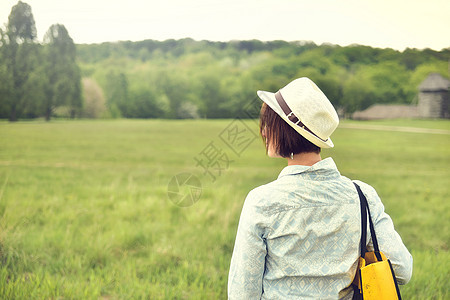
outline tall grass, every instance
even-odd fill
[[[226,299],[227,275],[237,224],[244,199],[250,189],[275,179],[285,164],[283,160],[266,158],[261,141],[257,138],[239,155],[230,150],[219,137],[232,120],[169,121],[165,120],[120,120],[116,121],[67,121],[10,123],[0,122],[0,299]],[[343,175],[370,183],[377,189],[403,240],[414,256],[414,272],[412,281],[401,289],[404,299],[445,299],[449,297],[449,216],[450,135],[378,131],[339,128],[333,136],[336,148],[323,152],[323,157],[332,156]],[[172,177],[182,172],[191,172],[202,182],[202,195],[199,201],[190,207],[177,207],[167,197],[167,186]],[[231,162],[217,173],[215,182],[194,159],[212,142]],[[407,121],[408,126],[450,130],[450,121]],[[250,120],[245,122],[256,134],[257,124]],[[399,120],[392,125],[404,126]]]

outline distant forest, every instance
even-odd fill
[[[257,90],[275,91],[297,77],[307,76],[317,83],[342,115],[350,116],[352,112],[366,108],[375,103],[394,103],[413,104],[417,102],[418,86],[430,72],[437,72],[449,78],[450,47],[440,51],[411,49],[400,51],[357,45],[343,47],[329,44],[317,45],[311,42],[262,41],[256,40],[223,42],[197,41],[189,39],[159,41],[149,40],[134,42],[127,41],[96,44],[74,44],[64,26],[57,24],[50,27],[43,44],[36,42],[36,35],[32,33],[29,38],[10,35],[21,31],[11,27],[13,7],[6,30],[1,30],[0,53],[0,118],[11,119],[45,117],[48,121],[51,117],[92,118],[216,118],[257,117],[258,109],[248,110],[248,106],[257,106],[261,103],[255,100]]]
[[[86,102],[95,98],[105,104],[105,115],[144,118],[227,118],[241,116],[243,107],[254,100],[257,89],[275,91],[297,77],[307,76],[317,83],[337,109],[348,115],[354,111],[364,109],[375,103],[417,103],[418,84],[431,72],[437,72],[448,78],[449,69],[450,47],[441,51],[408,49],[402,52],[391,49],[381,49],[358,45],[343,47],[332,45],[319,45],[309,42],[290,42],[280,41],[264,42],[256,40],[223,42],[197,41],[186,39],[178,40],[105,43],[93,45],[77,45],[77,56],[84,82]],[[92,94],[87,93],[86,86],[91,88]]]

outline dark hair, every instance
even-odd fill
[[[284,120],[271,108],[265,103],[262,104],[260,115],[260,133],[266,145],[266,138],[269,143],[273,143],[276,153],[283,157],[289,157],[291,153],[295,154],[312,152],[320,154],[321,148],[315,145],[303,137]],[[266,127],[265,137],[264,138],[263,131]],[[266,146],[266,151],[268,150]]]

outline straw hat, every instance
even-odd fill
[[[333,106],[323,92],[319,89],[315,83],[308,78],[303,77],[294,80],[275,93],[263,91],[257,91],[257,95],[295,130],[310,142],[321,148],[330,148],[334,146],[333,142],[331,141],[330,136],[337,127],[339,123],[339,118]]]

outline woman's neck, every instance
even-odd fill
[[[289,158],[287,158],[288,166],[295,165],[300,165],[311,166],[320,161],[321,161],[321,157],[319,153],[309,152],[308,153],[304,153],[294,154],[292,160],[289,156]]]

